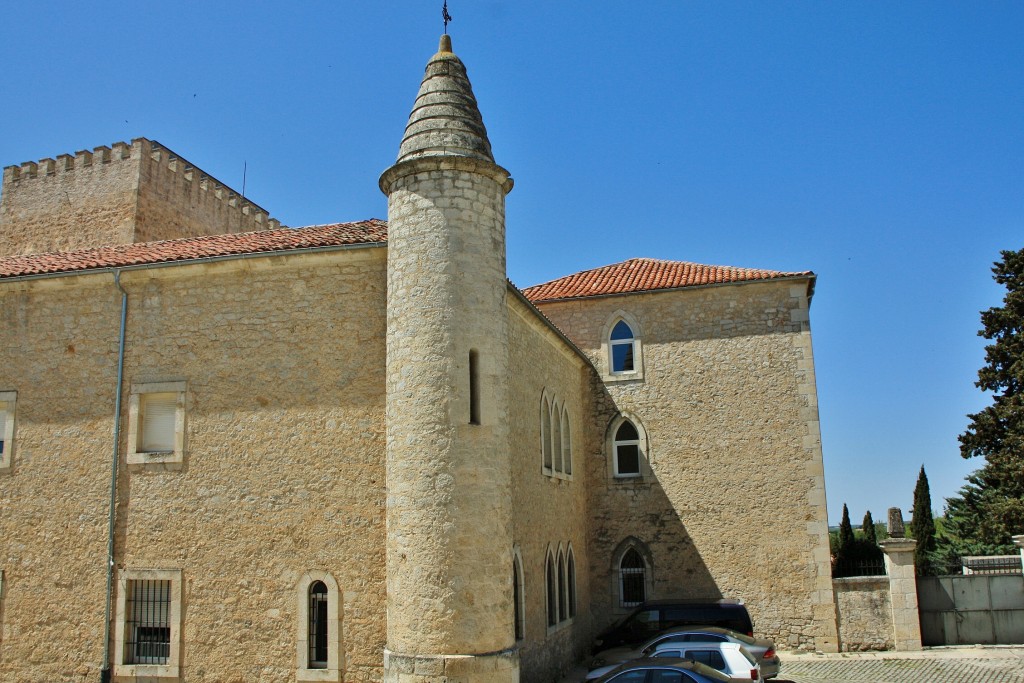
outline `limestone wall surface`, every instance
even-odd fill
[[[595,441],[588,414],[591,410],[589,380],[593,370],[523,303],[510,296],[511,353],[509,379],[512,458],[514,540],[523,565],[525,614],[524,638],[519,642],[522,682],[558,680],[567,667],[584,656],[591,641],[593,622],[589,607],[591,599],[587,549],[588,521],[586,502],[586,463]],[[545,561],[549,550],[556,554],[560,547],[566,552],[572,548],[576,570],[577,609],[575,616],[548,628]],[[541,436],[541,414],[542,394],[565,406],[569,416],[572,458],[572,475],[544,472]]]
[[[129,294],[123,416],[127,421],[128,389],[134,383],[185,381],[185,456],[181,468],[125,466],[127,426],[122,429],[115,561],[118,570],[177,569],[182,574],[182,681],[296,681],[300,581],[306,573],[327,572],[338,584],[341,655],[345,681],[380,681],[385,607],[384,345],[385,249],[371,248],[296,257],[280,256],[123,273],[121,282]],[[120,297],[110,274],[0,283],[0,390],[19,392],[13,467],[0,474],[0,565],[4,578],[0,631],[0,682],[24,683],[98,680],[102,649],[107,507],[112,443]]]
[[[889,579],[886,575],[876,577],[855,577],[832,580],[837,610],[840,650],[847,651],[890,650],[894,648],[893,631]]]
[[[594,382],[595,425],[604,440],[587,461],[591,521],[590,568],[595,613],[609,619],[621,613],[617,561],[626,545],[633,543],[648,560],[648,597],[727,597],[745,600],[758,632],[772,637],[783,647],[836,649],[835,615],[830,574],[823,472],[808,318],[807,280],[709,287],[548,303],[539,308],[589,355],[602,375],[608,375],[607,349],[602,346],[612,323],[626,315],[641,340],[642,378]],[[615,478],[610,464],[611,424],[618,414],[632,418],[647,438],[643,478]]]

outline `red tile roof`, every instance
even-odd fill
[[[384,243],[387,239],[387,224],[378,218],[364,221],[230,234],[110,246],[73,252],[57,252],[0,258],[0,278],[133,266],[255,253],[274,252],[358,244]]]
[[[789,272],[706,265],[686,262],[641,258],[634,258],[623,262],[581,272],[521,290],[525,296],[534,303],[564,299],[639,292],[717,284],[734,283],[796,277],[814,277],[811,271]]]

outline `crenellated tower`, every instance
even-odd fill
[[[508,172],[494,162],[486,132],[465,68],[444,35],[438,52],[430,59],[402,141],[397,163],[382,174],[379,185],[388,198],[389,241],[388,252],[386,413],[387,425],[387,643],[384,680],[388,683],[444,680],[453,683],[501,683],[519,681],[519,667],[513,632],[511,486],[507,388],[509,345],[506,293],[504,201],[513,184]]]

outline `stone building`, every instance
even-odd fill
[[[379,180],[389,202],[388,222],[373,220],[290,229],[168,150],[145,138],[5,169],[0,207],[0,682],[95,681],[550,682],[587,652],[596,632],[645,599],[670,597],[743,598],[760,632],[791,648],[836,649],[836,620],[830,576],[822,461],[808,315],[815,275],[635,258],[519,291],[506,279],[504,202],[513,178],[495,162],[466,73],[446,37],[429,63],[395,163]]]

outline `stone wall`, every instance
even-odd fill
[[[129,143],[121,142],[43,160],[5,167],[0,195],[0,257],[22,254],[86,249],[109,245],[273,228],[280,226],[267,212],[167,149],[142,137]]]
[[[889,580],[887,576],[857,577],[834,579],[833,584],[838,621],[838,626],[841,651],[851,651],[890,650],[894,648]]]
[[[783,647],[833,650],[837,647],[828,545],[823,472],[808,316],[807,280],[794,280],[605,297],[543,304],[540,309],[590,356],[602,376],[608,376],[607,352],[601,349],[611,325],[623,314],[633,321],[634,331],[642,340],[642,379],[594,380],[595,421],[591,428],[604,438],[587,457],[591,520],[590,565],[594,611],[607,622],[626,610],[619,608],[616,559],[626,543],[635,543],[649,557],[649,597],[742,598],[747,604],[758,632],[774,638]],[[642,479],[620,479],[611,475],[611,421],[621,413],[633,418],[647,437],[647,458]]]
[[[297,657],[299,584],[306,573],[327,571],[339,584],[342,655],[345,681],[380,681],[385,629],[384,315],[385,305],[385,249],[371,248],[302,256],[281,256],[125,272],[121,280],[129,295],[124,413],[127,421],[127,387],[140,382],[187,381],[185,463],[177,470],[124,467],[126,424],[122,430],[115,562],[118,570],[175,569],[182,573],[183,681],[295,681]],[[98,679],[102,653],[106,538],[120,299],[110,274],[0,283],[0,390],[19,392],[13,467],[0,474],[0,566],[4,577],[0,653],[0,681],[7,683],[58,683]]]
[[[593,624],[590,611],[591,589],[588,572],[587,540],[589,520],[586,505],[586,462],[591,456],[595,438],[591,429],[589,383],[592,372],[588,364],[525,304],[510,294],[510,416],[512,456],[514,542],[519,551],[524,571],[525,622],[524,639],[519,642],[522,682],[556,681],[569,665],[583,657],[591,641]],[[547,626],[545,561],[549,548],[556,553],[560,545],[566,551],[571,546],[575,558],[578,612],[575,617],[552,628]],[[541,439],[541,405],[543,393],[565,403],[570,420],[572,451],[572,476],[551,475],[544,472]]]

